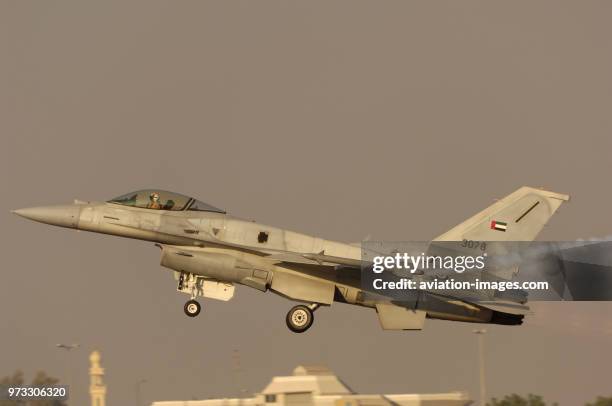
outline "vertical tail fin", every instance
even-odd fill
[[[562,203],[569,200],[570,196],[524,186],[465,221],[436,238],[434,241],[460,241],[464,239],[478,241],[530,241],[534,240]]]

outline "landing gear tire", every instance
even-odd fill
[[[286,320],[287,325],[290,330],[296,333],[302,333],[309,329],[313,323],[314,319],[314,314],[312,310],[308,306],[302,305],[298,305],[294,307],[287,313]]]
[[[199,314],[201,310],[201,306],[200,303],[195,300],[190,300],[185,303],[184,310],[185,314],[190,317],[195,317]]]

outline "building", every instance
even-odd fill
[[[90,367],[89,371],[90,379],[90,386],[89,391],[91,399],[91,406],[105,406],[106,386],[103,381],[104,371],[100,364],[101,357],[99,351],[93,351],[90,355]]]
[[[432,394],[374,394],[368,395],[356,394],[328,369],[324,367],[314,367],[298,366],[294,370],[292,375],[275,377],[261,392],[256,394],[251,398],[216,399],[181,401],[168,401],[154,402],[151,406],[466,406],[473,403],[465,392],[455,392]]]

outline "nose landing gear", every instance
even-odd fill
[[[184,311],[187,316],[191,317],[195,317],[199,314],[201,310],[201,306],[199,302],[193,299],[186,302],[184,307]]]
[[[309,329],[312,325],[314,321],[314,311],[320,306],[317,304],[312,304],[308,306],[304,305],[298,305],[294,307],[287,313],[286,320],[287,325],[290,330],[296,333],[302,333]]]
[[[198,283],[198,279],[192,275],[184,272],[181,272],[178,279],[178,283],[177,290],[181,292],[187,293],[191,296],[190,300],[185,303],[184,307],[184,311],[186,315],[190,317],[194,317],[198,316],[201,311],[202,307],[199,302],[195,300],[197,295]]]

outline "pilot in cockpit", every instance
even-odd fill
[[[162,207],[159,201],[160,197],[158,193],[154,192],[152,193],[151,193],[149,197],[150,201],[147,206],[147,208],[152,209],[161,209]]]

